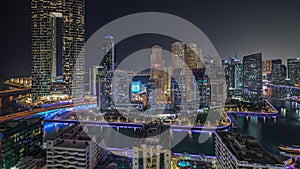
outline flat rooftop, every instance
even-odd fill
[[[158,122],[151,122],[148,124],[144,124],[144,125],[141,130],[138,137],[139,138],[137,141],[136,146],[139,146],[143,144],[150,145],[160,145],[165,148],[171,147],[170,146],[170,135],[169,126],[162,124],[164,123]]]
[[[69,141],[65,141],[62,143],[60,143],[55,146],[57,147],[66,148],[70,148],[83,149],[87,149],[85,148],[89,146],[89,144],[81,141],[82,142],[77,142],[79,141],[72,143],[74,142]]]
[[[77,140],[84,140],[89,141],[91,140],[89,136],[84,132],[82,126],[78,125],[75,126],[70,128],[71,129],[67,131],[61,135],[61,139]]]
[[[279,164],[283,164],[280,162],[275,158],[266,152],[255,138],[251,136],[247,136],[234,133],[230,132],[217,132],[218,136],[222,139],[223,143],[227,145],[226,146],[236,158],[240,161],[248,161],[248,163],[269,164],[274,164],[272,165]]]

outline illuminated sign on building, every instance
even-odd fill
[[[132,93],[137,93],[141,91],[141,81],[134,81],[133,80],[132,85],[131,89],[132,87]]]

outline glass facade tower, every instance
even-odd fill
[[[100,64],[100,66],[102,66],[106,68],[106,70],[115,70],[116,66],[116,52],[115,48],[114,37],[110,35],[108,35],[104,37],[102,50],[103,52],[104,57]]]
[[[288,77],[295,86],[299,87],[300,85],[300,79],[299,75],[300,71],[300,57],[296,57],[298,58],[293,58],[287,59],[288,76]]]
[[[55,81],[57,74],[57,68],[61,68],[64,81],[69,95],[76,95],[83,92],[84,88],[84,72],[85,60],[84,56],[85,30],[85,0],[31,0],[31,44],[32,66],[32,98],[35,102],[40,96],[50,95],[51,83]],[[57,59],[62,61],[62,65],[57,65]]]
[[[260,102],[262,93],[262,53],[257,53],[252,55],[244,56],[243,59],[243,75],[244,79],[243,82],[244,88],[243,93],[243,97],[245,101],[249,101],[255,103]]]

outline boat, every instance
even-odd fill
[[[278,147],[280,151],[282,151],[288,153],[296,154],[300,154],[300,146],[298,145],[286,146],[288,145],[279,145]]]
[[[299,148],[300,148],[300,145],[292,145],[292,147]]]

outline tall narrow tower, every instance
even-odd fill
[[[192,86],[193,84],[193,74],[192,70],[195,69],[204,68],[203,60],[204,60],[201,55],[201,51],[198,47],[196,43],[190,43],[186,45],[185,57],[185,61],[186,65],[185,68],[186,84],[187,98],[186,96],[187,101],[191,101],[195,100],[195,96],[192,95],[195,93],[192,88],[196,88]]]
[[[256,103],[260,102],[262,98],[261,99],[262,91],[262,53],[257,53],[246,56],[243,57],[243,86],[244,84],[243,92],[243,96],[244,100]]]
[[[171,44],[172,58],[172,62],[174,69],[176,69],[183,68],[185,64],[184,58],[185,60],[185,44],[181,42],[177,42],[179,41],[175,42]]]
[[[109,35],[108,35],[104,37],[102,50],[103,52],[104,57],[100,64],[101,66],[105,67],[107,71],[111,70],[115,70],[116,62],[115,53],[116,55],[115,45],[113,36]]]
[[[76,95],[84,92],[84,82],[85,60],[84,54],[85,32],[85,0],[31,0],[31,44],[32,66],[32,98],[35,102],[39,97],[51,94],[50,93],[51,83],[55,81],[57,73],[57,67],[62,67],[62,73],[64,82],[69,95]],[[62,66],[57,66],[56,58],[62,57]]]
[[[165,87],[167,83],[167,74],[164,70],[164,61],[162,58],[162,47],[158,45],[154,45],[152,48],[151,61],[151,66],[150,64],[151,70],[151,80],[152,78],[155,82],[156,86],[156,98],[154,98],[156,104],[163,104],[167,103]]]

